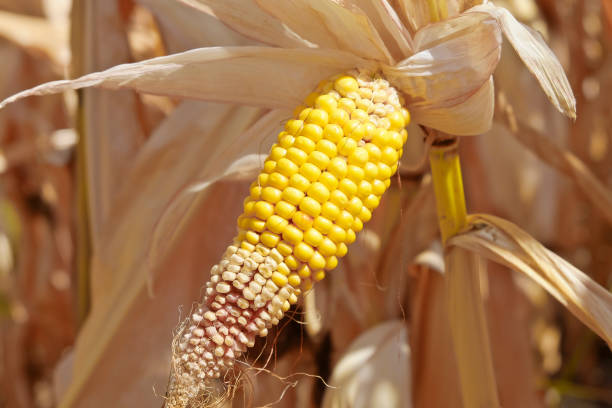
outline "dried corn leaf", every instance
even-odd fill
[[[355,340],[335,366],[330,381],[331,387],[326,390],[322,406],[326,408],[357,408],[374,407],[407,408],[412,406],[411,375],[410,367],[411,359],[405,322],[400,320],[382,323],[365,332]]]
[[[55,81],[24,91],[9,98],[0,103],[0,108],[27,96],[57,93],[67,90],[94,86],[110,89],[133,89],[141,92],[180,97],[237,103],[265,107],[294,109],[321,79],[356,66],[369,67],[370,63],[350,54],[335,50],[303,49],[280,49],[264,47],[213,47],[193,50],[131,64],[120,65],[101,72],[93,73],[74,80]]]
[[[592,280],[582,272],[543,246],[514,224],[494,216],[478,214],[469,216],[469,231],[449,239],[449,245],[454,245],[474,251],[488,258],[525,274],[545,289],[579,319],[607,342],[612,349],[612,294]]]

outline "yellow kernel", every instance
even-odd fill
[[[255,248],[255,246],[246,241],[242,241],[240,244],[241,248],[250,252],[253,252]]]
[[[277,163],[276,167],[276,171],[288,177],[296,173],[299,169],[298,165],[297,165],[292,161],[287,158],[281,158]]]
[[[368,196],[372,193],[372,185],[367,181],[363,180],[359,183],[358,188],[358,193],[357,193],[360,198],[364,198]]]
[[[318,125],[310,123],[309,123],[305,125],[300,133],[300,136],[302,136],[306,137],[314,142],[316,142],[320,140],[323,136],[323,128]]]
[[[314,251],[308,262],[309,267],[314,270],[320,269],[324,268],[326,263],[324,258],[318,251]]]
[[[357,143],[355,140],[345,137],[338,143],[338,152],[343,155],[348,157],[349,156],[350,156],[357,147]]]
[[[324,256],[330,256],[335,254],[337,250],[337,247],[335,243],[328,238],[326,237],[321,240],[321,242],[316,246],[318,247],[318,251]]]
[[[349,245],[350,244],[354,242],[356,238],[356,234],[355,233],[352,229],[350,229],[346,231],[346,241]]]
[[[264,187],[262,191],[261,198],[266,201],[272,203],[276,203],[281,199],[282,193],[279,189],[273,187],[267,186],[269,187]]]
[[[293,145],[295,148],[303,150],[304,152],[308,154],[314,150],[316,146],[315,142],[309,138],[304,136],[298,136],[295,140]]]
[[[269,248],[273,248],[279,243],[280,239],[279,235],[275,233],[269,231],[265,231],[260,235],[260,239],[261,243],[262,243]]]
[[[303,262],[308,262],[310,259],[314,254],[314,249],[309,245],[303,242],[299,242],[299,243],[295,245],[294,252],[295,257],[299,260]]]
[[[311,153],[310,154],[308,158],[308,162],[313,164],[319,168],[320,169],[325,169],[328,165],[330,161],[330,159],[327,155],[322,152],[316,150]]]
[[[307,123],[312,124],[318,125],[321,129],[327,125],[328,121],[328,114],[325,110],[319,109],[313,109],[309,114],[306,120]]]
[[[291,302],[290,304],[289,300],[286,300],[282,303],[281,308],[282,312],[284,313],[288,312],[291,307]]]
[[[347,112],[347,114],[350,114],[355,108],[356,110],[356,105],[354,101],[352,99],[346,98],[341,98],[338,102],[338,108],[343,110]]]
[[[319,182],[313,182],[307,191],[307,195],[315,199],[320,203],[324,203],[329,199],[330,193],[326,186]]]
[[[336,109],[330,114],[329,119],[329,123],[334,124],[341,126],[342,126],[350,119],[349,115],[347,111],[343,109]],[[337,107],[340,108],[340,106]]]
[[[350,230],[358,232],[362,230],[363,228],[363,222],[360,218],[356,217],[353,222],[353,224]]]
[[[347,173],[346,177],[356,183],[362,182],[360,181],[363,180],[365,176],[365,171],[361,167],[354,165],[350,165],[348,166],[347,167]]]
[[[321,171],[319,167],[312,163],[304,163],[300,168],[299,173],[305,177],[311,182],[316,181],[319,177],[321,173]]]
[[[302,265],[298,270],[298,275],[302,278],[309,278],[311,275],[311,271],[308,265]]]
[[[325,269],[328,270],[332,270],[336,268],[338,264],[338,258],[335,256],[330,256],[326,258],[326,262]],[[345,244],[340,244],[343,245]]]
[[[357,127],[353,129],[349,136],[352,139],[358,142],[363,140],[365,138],[366,134],[366,129],[364,125],[360,123]]]
[[[365,179],[369,181],[376,179],[378,175],[378,166],[375,164],[371,162],[367,162],[363,167]]]
[[[257,200],[260,198],[262,190],[262,187],[256,184],[252,184],[250,188],[250,198],[253,200]]]
[[[352,138],[356,140],[358,140],[351,136],[354,130],[358,128],[360,126],[360,122],[357,120],[351,119],[344,124],[343,129],[344,136]]]
[[[388,135],[389,143],[390,146],[397,150],[401,149],[403,145],[403,142],[402,137],[399,132],[395,131],[387,131]]]
[[[357,187],[355,183],[351,180],[347,178],[343,178],[339,183],[338,189],[349,197],[355,195],[357,191]]]
[[[287,187],[282,193],[282,198],[286,201],[293,205],[298,205],[304,196],[304,192],[301,191],[293,187]]]
[[[288,284],[288,278],[280,273],[276,271],[275,270],[270,278],[279,288],[281,288]]]
[[[357,147],[350,155],[348,158],[348,163],[351,164],[362,167],[368,162],[369,156],[369,155],[366,149],[362,147]]]
[[[257,181],[260,186],[266,186],[268,182],[269,178],[270,175],[265,173],[261,173],[258,175],[258,179]]]
[[[268,174],[273,172],[276,168],[277,163],[273,160],[266,160],[264,163],[263,171]]]
[[[323,217],[333,221],[340,214],[340,210],[337,205],[332,202],[328,201],[322,205],[321,213]],[[331,197],[333,193],[329,195]]]
[[[313,108],[309,108],[303,105],[301,105],[294,109],[293,114],[294,117],[298,117],[298,119],[303,120],[305,119],[305,115],[303,118],[302,116],[304,111],[310,110]]]
[[[334,157],[327,166],[327,170],[332,174],[338,179],[341,179],[345,177],[347,172],[347,164],[345,159],[341,157]]]
[[[288,276],[288,282],[291,286],[295,287],[299,287],[301,283],[301,279],[299,275],[294,273]]]
[[[360,122],[365,122],[369,120],[369,116],[367,112],[367,111],[360,109],[356,109],[350,113],[352,114],[350,115],[352,120],[356,120]]]
[[[327,171],[323,172],[319,178],[319,182],[323,184],[328,190],[332,191],[337,188],[338,184],[338,181],[336,177],[331,173]]]
[[[254,214],[255,210],[255,201],[249,201],[244,203],[244,214],[246,215],[250,215]]]
[[[372,142],[378,146],[379,148],[383,149],[388,146],[389,146],[390,142],[389,133],[385,130],[381,128],[378,128],[374,133],[374,135],[372,139]]]
[[[371,219],[372,215],[371,211],[366,207],[364,206],[360,212],[358,216],[361,221],[366,222],[367,222]]]
[[[398,159],[398,154],[396,150],[389,146],[387,147],[386,147],[382,150],[382,154],[381,161],[386,164],[390,166],[392,166],[397,163]]]
[[[348,248],[346,244],[344,243],[339,243],[338,245],[337,256],[341,257],[345,256],[348,251]]]
[[[386,188],[385,183],[378,179],[376,179],[371,182],[373,194],[380,196],[386,191]]]
[[[247,217],[244,215],[240,215],[237,220],[237,224],[239,228],[246,230],[249,229],[250,223],[251,218]]]
[[[278,201],[275,207],[275,213],[287,220],[291,218],[294,213],[296,209],[297,208],[293,205],[285,201]]]
[[[285,126],[285,131],[286,131],[290,134],[295,135],[299,134],[303,126],[303,121],[301,120],[297,120],[291,119],[293,120],[288,120]]]
[[[277,234],[279,234],[287,227],[288,223],[287,219],[275,214],[272,214],[266,221],[266,225],[269,230]]]
[[[405,124],[405,121],[403,116],[402,113],[396,110],[386,116],[390,123],[390,129],[397,130],[404,128]]]
[[[334,81],[334,89],[345,97],[348,93],[355,92],[360,88],[355,78],[348,76],[342,76]]]
[[[370,210],[370,211],[378,207],[380,200],[378,196],[374,194],[370,194],[365,198],[364,202],[364,206]]]
[[[339,207],[342,208],[348,203],[348,198],[346,194],[338,189],[331,192],[330,197],[330,201]]]
[[[326,275],[324,270],[320,270],[316,272],[315,271],[313,278],[316,282],[322,281],[325,277]]]
[[[327,218],[323,216],[319,216],[314,219],[313,223],[313,227],[323,234],[327,234],[333,224],[332,225],[332,221]]]
[[[273,146],[270,152],[269,159],[274,161],[278,161],[280,159],[285,156],[287,150],[279,146],[275,145],[276,146]]]
[[[288,300],[290,304],[296,304],[298,300],[298,294],[302,293],[300,292],[302,291],[298,288],[296,288],[296,291],[289,296]]]
[[[312,226],[313,222],[313,217],[301,211],[297,211],[293,216],[292,218],[292,222],[303,231],[307,230]]]
[[[320,232],[313,228],[309,228],[304,234],[304,242],[305,242],[312,246],[318,246],[321,242],[323,240],[323,236]]]
[[[249,224],[248,229],[251,229],[257,232],[263,232],[265,229],[265,221],[257,219],[258,218],[251,218]]]
[[[299,206],[300,210],[314,218],[319,215],[321,210],[321,204],[315,199],[311,197],[306,197],[301,200]]]
[[[386,188],[389,188],[390,184],[390,179],[386,179],[384,182]]]
[[[299,264],[296,258],[292,255],[289,255],[285,257],[285,263],[290,269],[295,270],[298,268]]]
[[[373,98],[373,92],[371,88],[361,87],[358,91],[359,95],[362,99],[366,99],[369,100]]]
[[[293,145],[295,138],[294,136],[286,132],[281,132],[278,137],[279,143],[280,146],[287,149]]]
[[[350,228],[353,222],[353,217],[348,211],[344,210],[342,210],[337,218],[336,217],[335,224],[337,225],[344,229],[346,229]]]
[[[318,92],[312,92],[307,96],[305,100],[305,104],[308,106],[314,106],[314,104],[319,94]]]
[[[290,147],[287,151],[287,153],[286,158],[290,160],[299,166],[306,162],[307,158],[308,158],[308,154],[302,150],[295,147]]]
[[[288,276],[291,272],[291,269],[283,262],[282,262],[277,265],[277,271],[284,275],[284,276]]]
[[[337,107],[337,102],[332,96],[328,95],[320,95],[315,101],[315,107],[319,109],[321,109],[327,112],[328,114],[333,112]]]
[[[346,208],[348,212],[350,212],[353,216],[357,216],[360,212],[363,205],[362,201],[357,197],[352,197]]]
[[[347,234],[345,230],[339,226],[335,225],[333,225],[330,230],[328,234],[328,238],[337,243],[341,243],[341,242],[345,241],[346,237]]]
[[[303,291],[308,291],[312,288],[313,284],[311,280],[305,280],[302,285],[302,288],[305,290]]]
[[[275,173],[270,174],[268,179],[268,183],[267,184],[273,187],[275,187],[282,190],[288,185],[288,178],[285,176],[277,172],[273,172]]]
[[[381,180],[385,180],[390,178],[392,174],[392,170],[391,169],[387,164],[381,162],[377,164],[378,168],[378,176],[377,178]]]
[[[279,252],[285,257],[289,256],[292,252],[293,250],[293,246],[288,243],[284,241],[282,241],[278,243],[276,247]]]
[[[402,142],[403,144],[406,143],[408,137],[408,133],[406,129],[402,129],[400,132],[400,134],[402,138]]]
[[[315,152],[316,151],[318,151],[325,154],[329,159],[334,158],[337,154],[337,145],[333,142],[324,138],[317,143]]]
[[[259,241],[259,234],[253,231],[247,231],[245,236],[248,242],[254,245],[255,243],[256,245]]]
[[[329,124],[324,128],[323,132],[323,136],[325,140],[328,140],[334,143],[338,143],[342,138],[344,135],[342,128],[337,124]]]
[[[302,241],[303,239],[303,234],[302,230],[292,225],[288,225],[284,230],[282,234],[283,239],[289,243],[290,244],[294,245]]]
[[[302,175],[298,173],[299,174],[294,174],[289,180],[289,185],[303,192],[305,192],[309,187],[311,183],[310,182],[307,178]]]
[[[402,115],[406,126],[409,124],[411,119],[410,114],[408,110],[402,107],[400,111]]]
[[[255,215],[260,219],[265,220],[269,217],[274,213],[274,206],[271,204],[265,201],[257,201],[259,202],[255,203],[254,210]]]
[[[367,150],[370,163],[371,162],[378,162],[380,159],[382,153],[379,147],[373,143],[368,143],[363,147]]]

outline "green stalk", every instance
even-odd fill
[[[454,247],[446,249],[445,260],[445,270],[446,292],[450,325],[462,392],[463,406],[467,408],[495,408],[500,406],[497,393],[497,389],[480,286],[480,274],[484,272],[484,263],[478,255]],[[438,141],[433,144],[430,154],[430,162],[436,199],[439,224],[443,243],[465,227],[467,214],[459,159],[457,138]]]

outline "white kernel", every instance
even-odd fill
[[[274,248],[270,251],[270,255],[269,255],[273,260],[277,262],[277,264],[283,261],[284,259],[284,258],[280,252],[275,248]]]
[[[279,289],[277,285],[271,280],[268,280],[266,283],[266,288],[267,288],[273,292],[276,293]]]
[[[232,284],[236,289],[241,290],[246,286],[238,280],[234,280],[232,283]]]
[[[270,321],[271,319],[271,317],[266,311],[262,311],[260,314],[260,318],[264,320],[265,321]]]
[[[242,316],[237,319],[238,323],[242,325],[243,326],[245,326],[247,324],[247,320]]]
[[[238,306],[242,309],[246,309],[250,306],[249,302],[245,299],[244,298],[240,298],[237,303]]]
[[[217,292],[222,293],[229,293],[231,289],[231,287],[228,283],[222,282],[221,282],[217,284],[216,287]]]
[[[220,280],[220,276],[218,275],[214,275],[210,277],[210,282],[214,284],[218,283]]]
[[[254,252],[251,256],[250,258],[258,264],[260,264],[264,261],[264,257],[260,254],[258,252]]]
[[[230,263],[234,265],[242,265],[244,262],[244,258],[236,254],[232,254],[230,258]]]
[[[266,256],[268,255],[270,251],[266,246],[261,244],[257,244],[255,250],[256,248],[257,253],[262,254],[260,255]]]
[[[220,326],[218,330],[223,336],[227,336],[229,333],[229,329],[225,326]]]
[[[213,355],[212,353],[207,351],[203,355],[206,360],[211,360],[213,359]]]
[[[214,265],[211,269],[210,273],[212,277],[212,275],[216,275],[220,273],[220,269],[219,265]]]
[[[208,326],[210,327],[206,327],[205,331],[206,331],[207,336],[212,339],[213,336],[218,335],[217,329],[213,326]]]
[[[220,345],[224,343],[224,337],[219,334],[217,334],[211,338],[213,342],[217,344],[218,345]]]
[[[246,298],[248,300],[254,300],[255,296],[255,293],[249,288],[244,288],[242,292],[245,299]]]
[[[262,285],[254,281],[251,281],[249,284],[249,288],[255,295],[260,293],[262,289]]]
[[[250,276],[242,272],[237,274],[236,279],[237,280],[242,283],[245,284],[250,281]]]
[[[230,316],[228,316],[226,320],[227,323],[230,324],[234,324],[236,323],[236,319],[234,317]]]
[[[215,301],[222,305],[226,303],[226,299],[225,296],[218,295],[215,297]]]
[[[274,292],[273,292],[269,289],[266,287],[262,289],[261,296],[265,303],[266,302],[270,300],[274,297]]]
[[[253,280],[257,283],[262,286],[265,285],[265,284],[267,280],[260,274],[258,273],[254,275]]]
[[[266,328],[264,328],[259,331],[259,336],[262,337],[266,337],[268,334],[268,329]]]
[[[216,347],[214,351],[215,356],[220,357],[222,357],[223,356],[225,351],[223,347],[219,346],[220,347]]]
[[[222,275],[223,280],[228,281],[234,281],[236,278],[236,273],[228,271],[224,271]]]
[[[278,265],[278,262],[270,256],[269,256],[265,258],[264,264],[267,265],[273,269],[276,269]],[[260,267],[261,269],[261,266]]]
[[[249,251],[241,248],[236,253],[240,256],[246,260],[251,254]]]
[[[263,277],[267,279],[268,278],[271,276],[274,270],[274,268],[267,264],[261,264],[258,269],[258,270]]]
[[[220,320],[224,320],[228,315],[227,311],[223,309],[220,309],[216,311],[215,314]]]
[[[239,342],[243,344],[247,344],[248,342],[248,338],[244,333],[240,332],[238,336],[238,338]]]
[[[204,315],[205,318],[210,321],[213,322],[217,320],[215,313],[211,311],[207,311]]]
[[[200,342],[200,338],[194,337],[189,340],[189,344],[193,346],[197,346]]]
[[[264,306],[266,306],[265,305],[269,299],[265,299],[263,295],[264,294],[260,295],[257,295],[253,302],[253,305],[255,309],[258,309]]]
[[[258,328],[260,329],[266,326],[265,322],[261,319],[259,318],[255,318],[254,321]]]
[[[219,267],[223,270],[227,269],[226,268],[229,264],[229,260],[227,259],[222,259],[220,263],[219,262]]]
[[[194,330],[193,331],[193,335],[197,337],[203,337],[205,333],[203,329],[202,328],[198,328]]]
[[[231,264],[226,268],[226,272],[227,271],[234,273],[238,273],[241,269],[242,268],[238,265]]]
[[[196,323],[200,323],[202,321],[203,317],[204,316],[194,313],[192,316],[192,320]]]
[[[234,340],[230,337],[229,336],[225,338],[225,345],[229,347],[232,347],[234,344]]]
[[[212,287],[207,287],[205,292],[207,297],[213,295],[214,293],[214,291]]]

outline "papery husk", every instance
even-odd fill
[[[560,257],[547,249],[514,224],[491,215],[476,214],[468,217],[468,231],[450,239],[448,244],[458,246],[472,251],[524,274],[534,280],[561,303],[566,308],[612,347],[612,294],[607,290],[593,281],[589,277]]]
[[[404,320],[392,320],[377,325],[365,332],[356,339],[344,353],[343,357],[336,364],[329,382],[330,386],[325,393],[322,408],[347,408],[386,407],[407,408],[412,407],[411,374],[410,370],[411,358],[406,326]]]
[[[50,82],[12,96],[0,103],[0,108],[27,96],[58,93],[67,90],[96,86],[108,89],[132,89],[142,92],[170,96],[235,103],[272,108],[283,108],[293,110],[316,86],[321,79],[354,67],[372,68],[372,64],[353,55],[336,50],[300,49],[289,50],[264,47],[214,47],[197,49],[135,63],[116,66],[105,71],[89,74],[75,80]]]

